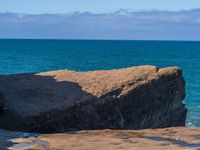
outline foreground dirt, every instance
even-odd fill
[[[138,130],[102,130],[71,132],[63,134],[48,134],[39,136],[35,138],[31,137],[32,138],[15,138],[10,140],[14,145],[7,148],[13,150],[119,150],[117,149],[126,150],[200,150],[200,129],[184,128],[168,128],[166,129],[160,129]]]

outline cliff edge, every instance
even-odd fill
[[[0,95],[3,95],[4,101],[4,108],[0,115],[0,128],[33,132],[43,132],[47,133],[58,132],[63,132],[71,130],[94,129],[132,129],[159,128],[185,125],[186,114],[187,110],[182,102],[185,96],[185,83],[180,68],[176,67],[172,67],[161,69],[154,66],[139,66],[124,69],[82,72],[78,72],[67,70],[63,70],[39,73],[22,74],[12,75],[0,75]]]

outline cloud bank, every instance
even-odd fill
[[[76,12],[69,14],[43,14],[37,15],[27,14],[5,13],[0,13],[0,38],[34,38],[63,39],[126,39],[151,40],[155,39],[166,40],[200,40],[200,9],[197,9],[185,11],[185,10],[176,12],[168,11],[148,11],[132,12],[128,10],[121,9],[121,10],[112,13],[106,14],[95,14],[87,12],[82,13]]]

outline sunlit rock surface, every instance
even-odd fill
[[[5,147],[2,146],[6,139],[2,140],[3,136],[0,131],[1,136],[0,141],[0,149],[5,149],[6,148],[10,150],[95,150],[155,150],[200,150],[200,129],[183,128],[179,127],[179,128],[156,129],[136,130],[108,130],[80,131],[76,131],[60,134],[49,134],[34,136],[17,138],[16,136],[7,138],[10,142],[10,145]],[[6,134],[6,131],[3,133]],[[11,134],[10,132],[7,133]]]

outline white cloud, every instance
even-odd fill
[[[83,13],[77,12],[69,14],[46,14],[34,15],[26,14],[4,13],[0,14],[0,38],[74,38],[81,39],[79,38],[99,39],[97,38],[104,39],[167,39],[171,40],[175,39],[180,40],[200,40],[200,28],[199,24],[200,16],[200,9],[185,11],[174,12],[170,11],[150,11],[132,12],[129,10],[120,9],[122,10],[107,14],[94,14],[87,12]]]

